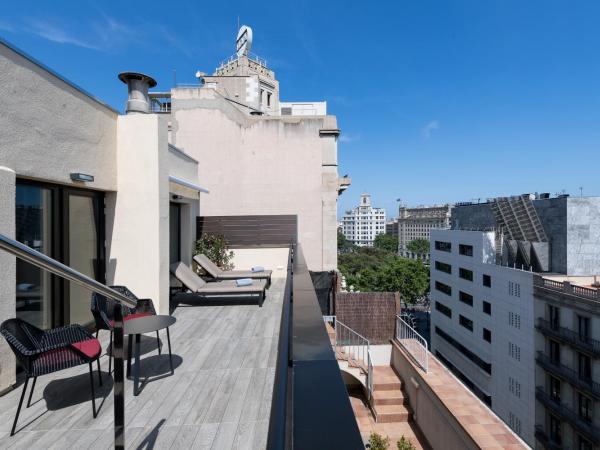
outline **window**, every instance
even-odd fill
[[[449,296],[453,295],[452,294],[452,290],[451,287],[445,284],[438,281],[436,281],[435,284],[435,289]]]
[[[451,243],[442,241],[435,241],[435,249],[441,251],[447,252],[451,252]]]
[[[491,315],[491,303],[487,302],[488,301],[483,301],[483,312],[486,314]]]
[[[514,395],[519,398],[521,397],[521,386],[519,382],[514,378],[513,377],[509,377],[509,391]]]
[[[560,445],[562,443],[561,434],[561,425],[560,420],[551,414],[550,413],[549,417],[550,439]]]
[[[578,355],[579,377],[585,380],[591,380],[591,361],[590,357],[579,352]]]
[[[592,422],[592,403],[591,399],[584,395],[578,392],[578,412],[580,417],[584,420],[588,422]]]
[[[549,342],[550,358],[553,364],[560,364],[560,345],[557,341],[551,340],[549,340]]]
[[[491,332],[489,329],[483,328],[483,339],[488,342],[491,343]]]
[[[515,359],[515,360],[520,361],[520,346],[517,345],[512,343],[513,342],[509,342],[509,355]]]
[[[472,362],[488,374],[492,375],[492,364],[485,361],[470,350],[462,344],[454,339],[436,325],[435,329],[435,333],[451,345]]]
[[[435,261],[435,266],[436,270],[449,274],[452,274],[451,265],[439,261]]]
[[[514,414],[511,412],[509,412],[509,424],[512,429],[518,434],[521,434],[521,422],[519,418]]]
[[[270,107],[271,105],[271,98],[272,94],[269,92],[267,92],[267,106]]]
[[[460,244],[459,247],[459,254],[461,255],[473,257],[473,246],[464,244]]]
[[[510,281],[509,281],[508,285],[509,289],[509,295],[517,297],[520,297],[520,285],[521,284]]]
[[[470,270],[465,269],[463,268],[459,268],[459,277],[461,278],[469,281],[473,281],[473,272]]]
[[[579,339],[583,342],[588,342],[588,341],[590,334],[590,318],[577,315],[578,323],[578,329]]]
[[[491,287],[491,276],[486,274],[483,274],[483,286],[487,287]]]
[[[470,305],[468,306],[473,306],[473,296],[469,294],[462,291],[459,291],[459,300],[464,303]]]
[[[551,398],[560,403],[561,399],[561,383],[559,379],[553,376],[549,376],[549,386],[550,394]]]
[[[519,314],[513,312],[509,312],[509,325],[515,328],[520,329],[521,322],[520,318],[521,320],[520,314]]]
[[[465,328],[472,332],[473,330],[473,321],[465,317],[466,316],[459,315],[459,324]]]
[[[593,450],[593,447],[591,442],[581,436],[578,436],[578,450]]]
[[[450,318],[452,317],[452,310],[448,307],[436,301],[435,306],[437,311],[438,311]]]
[[[560,309],[557,307],[552,305],[548,305],[548,314],[550,325],[553,329],[558,329],[560,324]]]

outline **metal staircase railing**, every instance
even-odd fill
[[[324,320],[330,323],[333,318],[335,334],[334,350],[337,358],[348,362],[348,366],[358,368],[365,376],[365,384],[368,394],[368,399],[371,400],[373,387],[373,366],[372,357],[369,340],[335,318],[335,316],[325,316]]]
[[[136,302],[116,291],[81,273],[15,240],[0,234],[0,248],[13,255],[45,271],[95,292],[117,301],[114,312],[114,338],[113,342],[114,366],[114,449],[125,449],[125,412],[124,389],[124,372],[123,327],[122,304],[132,307],[136,307]]]
[[[396,339],[401,346],[405,349],[419,366],[426,372],[428,371],[428,345],[426,340],[415,330],[399,316],[396,316]]]

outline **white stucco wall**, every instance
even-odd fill
[[[87,186],[95,189],[114,190],[116,186],[116,123],[117,113],[86,95],[0,42],[0,95],[3,100],[0,128],[2,132],[2,141],[0,145],[0,164],[15,170],[17,176],[41,179],[64,184],[74,184],[70,179],[70,173],[76,172],[94,175],[95,181]]]
[[[140,298],[152,298],[159,313],[168,313],[169,301],[169,185],[167,126],[164,117],[156,115],[125,115],[118,118],[118,143],[117,158],[118,162],[117,193],[107,195],[107,279],[109,284],[125,284]]]
[[[320,129],[335,126],[335,117],[310,118],[252,117],[246,115],[209,89],[173,89],[172,94],[173,107],[172,118],[172,142],[200,162],[198,170],[200,181],[211,193],[203,198],[202,215],[298,214],[299,239],[302,243],[310,270],[328,270],[337,267],[336,256],[337,144],[334,136],[319,136]]]
[[[16,258],[0,249],[0,266],[2,270],[2,277],[0,277],[0,321],[15,317],[16,307],[15,301],[16,297]],[[15,171],[4,167],[0,167],[0,205],[2,213],[0,215],[0,233],[10,238],[15,239]],[[0,393],[14,384],[16,379],[15,360],[13,353],[4,339],[0,339]]]

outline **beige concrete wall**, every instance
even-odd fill
[[[16,309],[16,258],[0,249],[0,266],[2,270],[2,277],[0,277],[0,321],[15,317]],[[14,171],[4,167],[0,167],[0,205],[2,212],[0,216],[0,233],[10,238],[15,239],[15,200],[16,196],[15,185],[16,180]],[[10,348],[4,339],[0,339],[0,393],[16,383],[16,367],[14,355]]]
[[[203,199],[202,215],[294,214],[298,214],[299,239],[302,243],[309,269],[317,271],[334,269],[337,265],[336,234],[337,169],[336,162],[337,143],[334,136],[319,136],[321,128],[335,126],[335,117],[248,117],[209,89],[173,89],[172,94],[173,107],[172,118],[172,140],[174,144],[199,161],[198,173],[203,186],[210,190],[210,194]]]
[[[2,141],[0,145],[0,164],[15,170],[18,176],[47,180],[59,183],[74,184],[69,177],[72,172],[87,173],[95,176],[95,181],[87,186],[95,189],[114,190],[116,186],[116,125],[117,113],[99,103],[41,67],[0,43],[0,94],[4,113],[0,114],[0,128],[2,132]]]
[[[117,157],[119,170],[117,181],[117,192],[107,196],[107,277],[109,284],[126,284],[139,298],[152,298],[159,313],[168,313],[169,300],[169,180],[167,126],[164,117],[156,115],[125,115],[118,118],[118,144]]]
[[[414,420],[427,439],[433,449],[460,450],[479,449],[479,446],[471,438],[447,409],[428,384],[422,380],[421,375],[405,357],[396,345],[392,345],[391,365],[403,381],[403,388],[408,397]]]

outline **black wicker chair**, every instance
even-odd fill
[[[4,321],[0,326],[0,332],[5,338],[24,370],[26,378],[16,414],[11,431],[11,436],[14,435],[19,415],[30,378],[34,378],[27,404],[29,408],[37,377],[82,364],[89,364],[92,397],[93,417],[96,418],[95,398],[92,362],[98,361],[99,384],[102,385],[99,360],[102,351],[99,341],[83,327],[79,325],[73,325],[47,330],[42,330],[29,323],[17,318]]]
[[[100,330],[106,330],[110,331],[109,345],[108,348],[110,350],[109,359],[109,373],[112,373],[112,344],[113,334],[114,308],[117,302],[100,294],[93,293],[91,299],[91,311],[95,320],[96,334],[97,338]],[[138,299],[126,286],[109,286],[113,289],[125,296],[137,302],[136,308],[122,306],[123,316],[124,321],[146,316],[157,314],[151,299]],[[159,331],[156,332],[158,351],[161,354]]]

